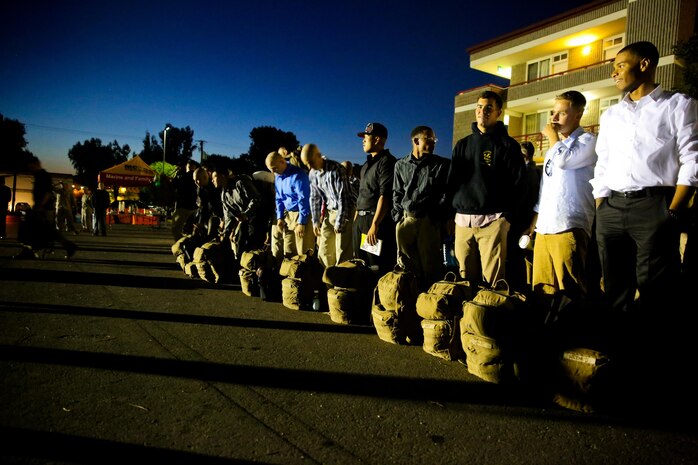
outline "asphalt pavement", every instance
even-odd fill
[[[214,285],[185,276],[172,255],[170,230],[145,226],[113,225],[106,237],[70,236],[80,247],[74,257],[66,259],[60,247],[43,259],[25,260],[11,258],[21,249],[10,226],[10,237],[0,243],[0,464],[103,464],[107,463],[228,464],[491,464],[697,464],[698,460],[694,388],[675,391],[687,396],[659,408],[649,407],[653,399],[637,400],[630,412],[581,413],[561,408],[544,396],[487,383],[468,373],[465,365],[434,357],[418,346],[393,345],[380,340],[373,327],[332,323],[327,313],[289,310],[281,304],[243,295],[238,284]],[[673,373],[655,373],[650,366],[642,377],[674,379]]]

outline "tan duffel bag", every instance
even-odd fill
[[[516,292],[510,292],[505,281],[501,280],[494,289],[480,288],[471,300],[463,303],[463,316],[460,322],[460,331],[463,347],[465,351],[467,368],[470,373],[490,382],[496,383],[511,382],[517,380],[519,376],[516,357],[525,334],[521,334],[526,313],[525,296]]]
[[[383,341],[396,344],[421,344],[423,340],[423,334],[420,322],[421,318],[416,313],[416,303],[419,292],[418,282],[416,276],[397,264],[393,271],[387,273],[379,279],[373,293],[373,298],[371,310],[372,321],[378,336]]]
[[[427,292],[420,293],[416,302],[416,312],[421,318],[437,320],[444,319],[451,319],[455,316],[462,315],[462,310],[463,302],[471,299],[475,291],[468,281],[458,281],[456,274],[452,272],[448,272],[443,279],[431,285]]]
[[[269,269],[275,269],[275,262],[272,252],[267,248],[263,248],[250,251],[246,251],[241,254],[240,261],[240,267],[241,267],[250,271],[256,271],[260,268]]]
[[[368,323],[370,318],[370,301],[367,302],[364,291],[353,289],[349,289],[338,287],[327,288],[327,300],[330,318],[333,322],[341,324],[360,324],[364,325]]]
[[[294,310],[310,310],[312,306],[313,293],[314,289],[303,282],[299,279],[287,277],[281,281],[282,303],[284,307]]]
[[[251,297],[259,297],[259,289],[256,272],[251,271],[244,268],[240,268],[238,272],[240,280],[241,289],[244,294]]]
[[[555,369],[553,402],[567,409],[589,413],[596,411],[603,405],[611,387],[610,374],[611,361],[605,353],[588,348],[573,348],[561,351],[557,359]]]
[[[463,360],[464,354],[461,339],[458,329],[460,316],[455,316],[451,319],[422,319],[421,325],[423,332],[423,350],[431,355],[450,361]]]
[[[332,287],[337,287],[347,289],[372,289],[375,284],[374,273],[366,264],[362,259],[352,259],[340,263],[336,265],[325,268],[323,273],[322,282]]]

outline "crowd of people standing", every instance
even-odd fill
[[[443,245],[452,237],[459,277],[476,285],[491,286],[504,279],[509,287],[545,302],[562,295],[571,300],[600,297],[618,311],[649,311],[680,284],[681,262],[679,240],[698,181],[698,118],[694,99],[664,90],[653,81],[659,58],[654,44],[639,42],[628,45],[616,55],[612,77],[625,98],[602,115],[598,137],[580,126],[587,102],[581,92],[571,89],[556,96],[549,121],[541,133],[550,142],[541,168],[532,161],[534,146],[513,140],[501,120],[503,101],[497,92],[485,91],[478,96],[472,133],[457,141],[450,158],[435,154],[437,138],[432,128],[420,124],[410,134],[412,152],[398,159],[388,149],[388,128],[374,121],[358,132],[366,158],[357,175],[350,162],[339,162],[324,156],[316,144],[307,144],[300,149],[300,163],[283,148],[269,153],[264,163],[273,176],[273,203],[260,201],[271,192],[271,183],[252,182],[264,177],[212,170],[214,194],[222,224],[221,237],[233,240],[238,258],[241,252],[269,244],[278,261],[313,249],[325,268],[352,259],[361,259],[380,276],[393,269],[398,262],[416,273],[424,290],[445,275]],[[205,195],[195,195],[190,183],[186,211],[202,211]]]

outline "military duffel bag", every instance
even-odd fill
[[[456,274],[452,272],[448,272],[442,280],[431,285],[427,292],[420,293],[416,302],[416,311],[419,316],[425,319],[452,319],[455,315],[462,316],[462,308],[463,302],[471,299],[474,293],[474,289],[468,281],[458,281]]]
[[[294,310],[310,310],[312,307],[312,302],[314,289],[300,279],[286,277],[281,282],[282,303],[284,307]]]
[[[420,322],[421,318],[416,313],[416,303],[419,292],[419,286],[418,281],[414,273],[407,271],[398,264],[393,270],[387,273],[379,279],[374,291],[371,311],[373,324],[380,339],[386,342],[397,344],[421,344],[423,340],[423,334]]]
[[[255,297],[259,296],[259,289],[256,272],[254,272],[244,268],[240,268],[238,272],[240,280],[241,289],[244,294],[251,297]]]
[[[458,330],[460,317],[456,315],[450,319],[422,319],[421,324],[423,332],[423,350],[429,354],[450,361],[462,360],[464,356],[460,335]]]

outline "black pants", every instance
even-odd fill
[[[612,308],[625,312],[637,307],[644,313],[655,311],[661,308],[674,305],[679,291],[680,256],[679,249],[680,230],[679,224],[666,213],[673,193],[665,190],[656,192],[641,198],[627,198],[611,196],[600,205],[596,213],[596,236],[606,299]],[[639,301],[635,302],[636,289],[639,291]]]
[[[358,215],[353,225],[353,242],[354,256],[365,261],[366,264],[377,270],[381,276],[393,270],[396,264],[397,256],[397,249],[395,231],[395,225],[388,215],[385,216],[379,226],[377,234],[378,239],[383,240],[381,255],[379,256],[369,253],[360,249],[362,234],[366,234],[370,229],[373,219],[373,215],[363,215],[365,216]]]

